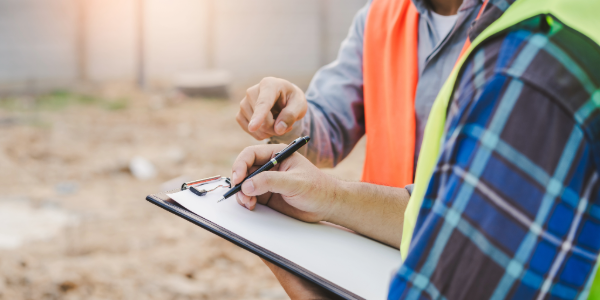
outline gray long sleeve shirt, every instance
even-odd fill
[[[333,167],[346,157],[365,133],[363,85],[363,42],[366,21],[371,0],[355,16],[348,35],[341,45],[337,59],[319,70],[315,75],[306,93],[308,108],[306,116],[294,124],[292,131],[282,136],[270,138],[272,143],[288,143],[299,136],[310,136],[312,142],[302,149],[304,155],[318,167]],[[456,23],[448,35],[441,39],[437,35],[430,17],[428,3],[424,0],[412,0],[420,14],[418,29],[418,55],[419,77],[415,100],[416,128],[415,163],[422,143],[424,129],[430,110],[439,91],[452,70],[467,37],[467,31],[482,5],[482,0],[465,0],[459,9]]]

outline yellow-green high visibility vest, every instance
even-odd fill
[[[588,299],[591,300],[596,300],[600,299],[600,273],[599,269],[600,265],[600,260],[597,264],[596,269],[596,273],[595,278],[590,291]]]
[[[600,46],[600,0],[518,0],[506,10],[504,14],[481,33],[472,43],[468,50],[457,63],[453,71],[440,91],[431,110],[427,124],[417,166],[414,189],[405,213],[402,241],[400,247],[403,260],[407,257],[418,216],[428,184],[438,160],[443,137],[447,110],[460,69],[473,50],[484,41],[490,38],[508,30],[519,23],[538,16],[546,16],[552,20],[557,20],[561,23],[585,35]],[[596,277],[588,299],[600,299],[600,278]]]

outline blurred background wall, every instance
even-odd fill
[[[150,193],[175,189],[183,182],[215,175],[229,176],[234,159],[245,147],[261,143],[244,132],[234,119],[239,109],[238,101],[225,101],[217,96],[190,95],[173,89],[185,74],[204,73],[207,82],[226,72],[229,99],[240,100],[242,91],[265,76],[284,77],[305,88],[318,68],[333,60],[354,16],[367,0],[0,0],[0,299],[162,299],[285,300],[289,299],[268,268],[254,255],[143,200]],[[346,180],[358,180],[361,176],[365,144],[363,139],[340,165],[324,172]]]
[[[226,70],[231,74],[233,88],[244,88],[265,76],[285,77],[305,88],[315,71],[321,66],[335,59],[340,43],[346,35],[353,16],[365,4],[364,0],[125,0],[0,0],[0,93],[15,93],[43,92],[58,88],[70,88],[80,83],[95,84],[122,82],[135,84],[142,79],[146,87],[169,86],[179,74],[214,69]]]
[[[284,77],[305,89],[318,68],[334,60],[354,15],[368,0],[0,0],[0,299],[256,299],[285,300],[289,298],[266,266],[254,255],[216,236],[147,203],[144,199],[149,193],[177,188],[185,181],[221,174],[229,175],[232,163],[243,148],[260,143],[244,132],[234,120],[239,107],[238,101],[224,101],[219,98],[241,99],[241,93],[265,76]],[[190,74],[205,74],[191,79],[209,81],[226,77],[225,96],[190,95],[183,90],[180,78]],[[364,140],[342,164],[325,172],[346,180],[359,180],[364,156]]]

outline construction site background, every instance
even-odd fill
[[[291,80],[305,89],[316,69],[334,59],[355,13],[365,4],[365,0],[170,0],[0,0],[0,299],[289,299],[274,277],[258,257],[212,234],[145,201],[146,194],[174,188],[186,181],[216,175],[230,176],[232,162],[244,147],[265,142],[255,140],[240,129],[234,118],[244,90],[264,76],[278,76]],[[177,77],[188,72],[207,72],[219,70],[230,74],[226,97],[202,97],[183,93],[174,85]],[[347,180],[359,180],[365,148],[363,140],[352,154],[339,166],[326,172]]]

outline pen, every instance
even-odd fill
[[[253,177],[261,172],[270,170],[270,169],[290,156],[295,152],[305,145],[310,141],[310,137],[307,136],[298,138],[291,143],[284,149],[276,154],[271,160],[254,172],[247,177],[245,179],[223,195],[223,198],[218,201],[218,203],[228,198],[241,191],[241,187],[244,182],[248,179]]]

